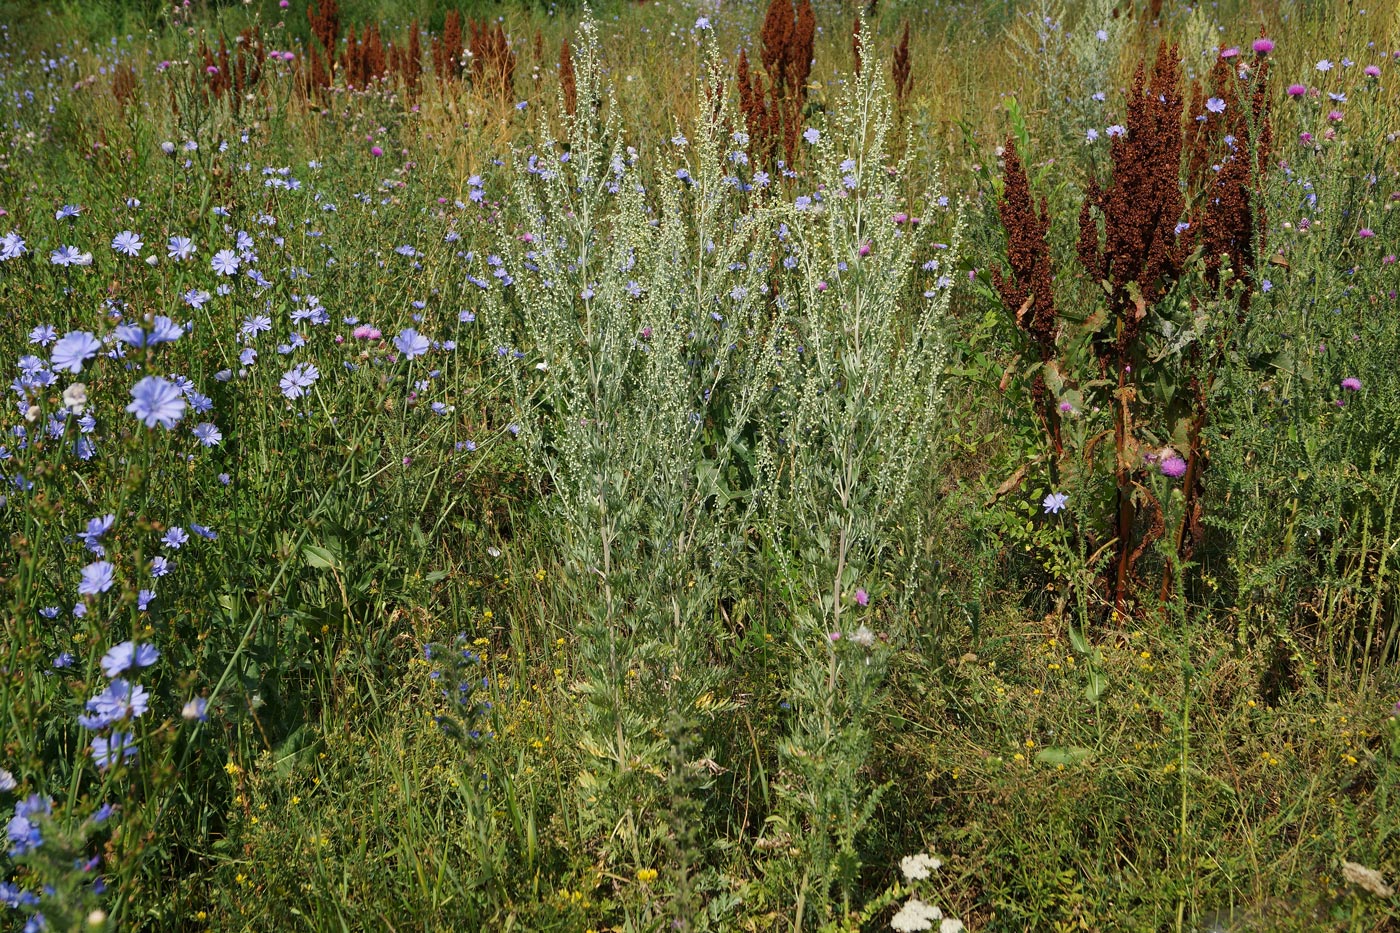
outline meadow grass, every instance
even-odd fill
[[[0,413],[0,805],[7,811],[0,930],[1386,930],[1400,925],[1400,672],[1400,461],[1400,227],[1398,5],[1065,3],[816,5],[807,81],[783,78],[805,53],[802,17],[784,4],[481,5],[261,2],[245,4],[0,4],[0,346],[13,402]],[[908,88],[890,68],[907,22]],[[761,82],[740,92],[738,49]]]

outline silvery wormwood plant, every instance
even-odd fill
[[[561,101],[552,120],[542,119],[533,151],[516,153],[509,219],[490,262],[497,269],[487,314],[514,403],[518,434],[543,490],[568,582],[569,614],[579,641],[576,689],[585,695],[582,782],[602,804],[590,811],[609,826],[647,827],[639,817],[659,791],[668,747],[661,726],[669,710],[692,711],[723,675],[714,651],[713,604],[737,564],[754,509],[752,442],[777,361],[768,318],[768,279],[777,244],[773,211],[724,174],[728,154],[742,149],[725,128],[735,124],[729,105],[708,96],[721,68],[713,50],[698,92],[696,124],[656,158],[681,162],[647,189],[638,156],[626,145],[614,102],[602,75],[596,27],[585,19],[576,55],[577,116],[569,116]],[[648,842],[622,832],[618,844],[636,859]],[[725,704],[705,704],[712,718]]]
[[[784,205],[785,248],[796,261],[775,302],[781,364],[760,451],[764,527],[787,591],[794,624],[790,731],[780,747],[784,776],[778,827],[801,841],[802,867],[798,912],[832,919],[832,886],[836,886],[846,914],[860,865],[855,842],[879,797],[864,787],[862,771],[870,744],[863,717],[878,700],[887,651],[871,627],[898,620],[876,609],[900,600],[885,582],[910,489],[930,475],[942,398],[941,376],[947,357],[942,330],[950,299],[961,224],[938,191],[925,192],[917,222],[901,211],[897,193],[910,165],[887,163],[893,110],[879,69],[866,69],[845,85],[825,131],[807,131],[816,190]],[[934,227],[941,218],[952,231],[951,244],[933,243]]]

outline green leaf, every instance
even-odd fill
[[[1070,625],[1069,630],[1069,640],[1074,651],[1081,655],[1088,655],[1090,651],[1090,647],[1085,636],[1076,628]]]
[[[1060,747],[1047,747],[1040,750],[1035,757],[1038,762],[1051,765],[1073,765],[1085,762],[1091,758],[1093,753],[1090,749],[1077,746],[1064,746]]]
[[[308,566],[318,569],[326,569],[339,570],[339,562],[335,555],[327,548],[316,545],[306,545],[303,549],[303,554]]]
[[[1088,673],[1088,681],[1085,688],[1085,696],[1091,704],[1097,704],[1109,685],[1109,680],[1100,670],[1090,669]]]

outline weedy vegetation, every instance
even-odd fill
[[[906,931],[1381,931],[1400,927],[1400,319],[1399,8],[1304,3],[1180,5],[1147,2],[638,4],[574,6],[258,0],[247,2],[0,4],[0,351],[9,401],[0,411],[0,930]]]

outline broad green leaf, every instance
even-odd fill
[[[318,569],[326,569],[339,570],[339,563],[335,555],[327,548],[316,545],[306,545],[303,549],[303,553],[308,566]]]
[[[1072,765],[1084,762],[1091,758],[1093,753],[1090,749],[1077,746],[1064,746],[1062,747],[1047,747],[1040,750],[1035,756],[1037,761],[1044,764],[1057,765]]]

